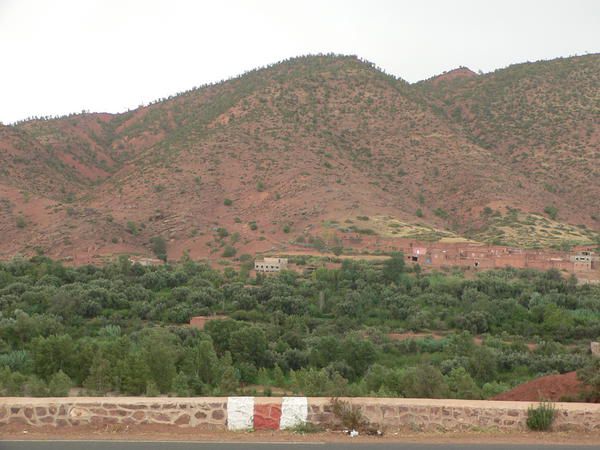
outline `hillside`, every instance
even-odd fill
[[[537,185],[546,189],[545,204],[557,206],[559,220],[574,224],[583,224],[598,230],[600,206],[600,89],[600,54],[514,65],[483,76],[448,77],[440,81],[436,78],[420,83],[416,86],[436,111],[461,128],[472,142],[491,151],[513,174],[535,179]],[[535,198],[529,198],[518,190],[527,188],[518,184],[515,188],[515,197],[520,199],[520,207],[532,212],[538,205]]]
[[[600,226],[598,143],[598,55],[509,67],[489,75],[476,75],[464,68],[412,86],[352,56],[315,56],[295,58],[221,83],[198,88],[123,114],[83,114],[0,127],[0,209],[1,256],[38,252],[83,263],[120,253],[151,254],[150,239],[164,237],[170,258],[179,258],[186,250],[194,258],[290,249],[296,240],[336,245],[336,232],[377,233],[358,218],[382,216],[429,230],[431,235],[464,235],[477,240],[530,246],[594,241]],[[529,99],[516,111],[513,103]]]

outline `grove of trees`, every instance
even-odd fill
[[[305,276],[289,271],[272,276],[250,277],[248,269],[216,271],[206,264],[187,260],[158,267],[141,267],[124,257],[104,266],[68,267],[44,257],[18,258],[0,264],[0,395],[65,395],[75,386],[90,394],[157,395],[223,395],[254,391],[269,395],[274,389],[317,396],[360,395],[419,397],[488,398],[536,376],[578,370],[597,384],[588,342],[600,338],[600,286],[581,285],[555,271],[505,270],[482,272],[469,279],[459,272],[424,273],[404,267],[402,255],[395,255],[384,263],[344,261],[339,269],[320,268]],[[203,331],[186,325],[193,315],[226,315],[228,319],[209,321]],[[435,338],[420,335],[435,332]],[[410,338],[408,332],[422,333]]]

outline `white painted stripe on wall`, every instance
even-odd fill
[[[306,423],[308,415],[308,401],[306,397],[283,397],[282,400],[280,424],[280,429],[292,428],[299,424]]]
[[[229,430],[247,430],[253,428],[254,404],[254,397],[228,397],[227,410],[227,424]]]

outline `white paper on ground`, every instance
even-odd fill
[[[292,428],[295,426],[306,422],[308,415],[308,402],[306,397],[283,397],[282,400],[280,424],[280,429]]]
[[[229,397],[227,405],[227,422],[229,430],[247,430],[253,428],[254,402],[254,397]]]

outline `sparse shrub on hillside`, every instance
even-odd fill
[[[128,221],[126,227],[127,231],[131,234],[135,236],[139,234],[139,229],[136,223],[132,221]]]
[[[19,215],[16,219],[16,226],[21,229],[25,228],[27,224],[25,218],[21,215]]]
[[[230,245],[226,245],[222,254],[223,257],[232,257],[236,255],[237,251],[234,247]]]
[[[554,421],[557,412],[554,403],[542,402],[537,406],[531,406],[528,408],[527,419],[526,423],[529,429],[536,431],[546,431],[550,430]]]
[[[265,189],[265,185],[263,181],[258,181],[256,187],[257,191],[259,192],[263,192]]]
[[[216,231],[219,238],[222,239],[223,239],[229,235],[229,234],[228,230],[222,227],[218,227]]]
[[[555,206],[551,205],[544,207],[544,211],[551,219],[555,220],[557,218],[558,210]]]
[[[434,211],[434,214],[438,217],[443,218],[441,219],[446,219],[448,218],[448,214],[444,209],[440,208],[436,208]]]
[[[72,192],[68,192],[64,200],[67,203],[71,203],[75,201],[75,194]]]
[[[284,233],[288,234],[291,230],[291,226],[289,224],[285,224],[282,229]]]
[[[424,214],[423,213],[421,209],[419,208],[418,208],[415,213],[417,217],[422,218]]]
[[[231,199],[227,198],[225,198],[223,202],[224,205],[227,206],[231,206],[233,202],[232,201]]]
[[[255,221],[251,221],[250,223],[249,221],[249,225],[250,229],[254,231],[257,230],[258,226],[256,222]]]

